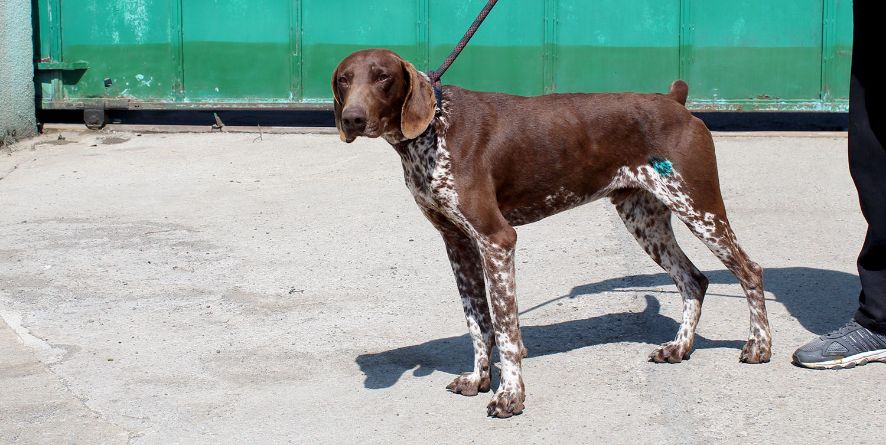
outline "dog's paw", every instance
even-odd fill
[[[523,391],[509,390],[499,389],[487,406],[487,415],[491,417],[506,418],[516,415],[521,414],[524,408],[524,404],[525,396]]]
[[[664,343],[653,351],[649,356],[650,361],[658,363],[679,363],[683,360],[689,359],[691,352],[690,347],[682,343],[678,343],[671,341],[673,342]]]
[[[742,349],[740,356],[740,362],[754,364],[769,362],[771,357],[771,342],[758,339],[749,339]]]
[[[446,386],[446,389],[452,393],[459,394],[466,396],[474,396],[478,394],[478,392],[487,392],[490,390],[491,380],[488,375],[482,377],[479,373],[473,372],[468,373],[464,373],[455,378],[451,383]]]

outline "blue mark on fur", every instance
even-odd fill
[[[663,177],[667,177],[672,173],[673,169],[673,164],[669,160],[656,157],[651,157],[649,162],[652,167]]]

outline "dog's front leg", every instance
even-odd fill
[[[523,345],[519,324],[515,292],[515,273],[514,256],[516,241],[516,231],[507,224],[500,229],[488,235],[479,235],[477,241],[481,256],[491,308],[493,326],[502,366],[500,386],[487,407],[488,416],[507,417],[521,413],[524,407],[525,391],[522,379],[521,363],[526,351]]]
[[[462,302],[467,324],[472,341],[474,353],[474,371],[459,375],[445,388],[451,392],[472,397],[480,392],[488,392],[491,386],[490,361],[492,345],[492,326],[486,294],[482,261],[476,243],[453,226],[449,227],[441,227],[438,223],[438,229],[443,237]]]

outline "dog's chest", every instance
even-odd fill
[[[450,155],[446,147],[445,138],[438,136],[432,126],[416,139],[401,144],[396,148],[400,156],[406,185],[412,194],[417,204],[425,210],[434,210],[450,216],[458,215],[458,196],[455,188]]]

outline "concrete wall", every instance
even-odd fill
[[[33,135],[36,130],[36,123],[34,103],[33,62],[31,8],[31,0],[0,0],[0,146],[10,143],[17,139]]]

